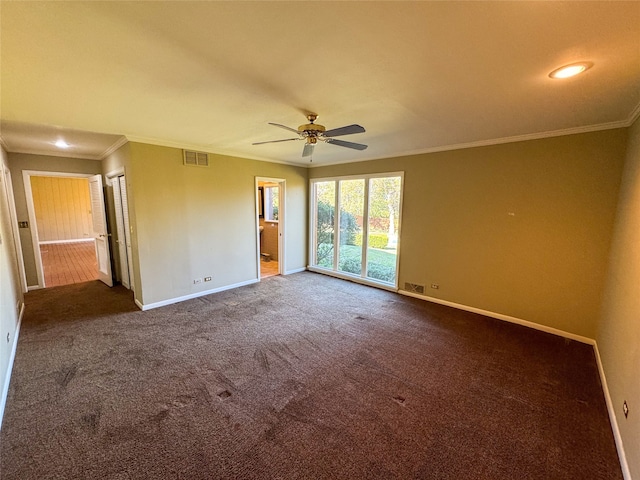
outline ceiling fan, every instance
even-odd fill
[[[355,124],[329,130],[325,130],[325,126],[313,123],[319,115],[314,114],[308,114],[307,117],[310,123],[299,126],[297,130],[280,124],[270,122],[268,124],[296,133],[299,137],[285,139],[252,143],[255,145],[300,140],[305,141],[302,157],[310,157],[313,153],[315,145],[319,142],[329,143],[335,145],[358,150],[363,150],[367,148],[367,145],[335,139],[334,137],[366,132],[363,126]]]

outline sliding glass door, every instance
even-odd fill
[[[397,287],[398,252],[403,178],[401,173],[345,177],[315,180],[311,181],[312,230],[311,235],[311,267],[315,270],[340,276],[355,277],[367,283]]]
[[[315,221],[313,225],[314,230],[312,238],[315,238],[313,249],[313,260],[312,264],[320,267],[334,269],[334,241],[335,235],[334,214],[336,202],[336,187],[335,182],[330,181],[328,182],[319,182],[315,184]]]

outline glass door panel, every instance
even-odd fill
[[[374,178],[369,179],[369,202],[367,226],[366,258],[367,260],[366,277],[379,281],[392,284],[396,282],[398,226],[400,210],[401,184],[401,176],[394,177]]]
[[[363,238],[362,239],[364,209],[365,187],[365,179],[357,179],[355,180],[341,180],[339,183],[339,194],[338,194],[340,209],[339,224],[340,222],[338,261],[338,271],[359,276],[362,276]]]
[[[314,247],[315,252],[314,265],[321,267],[334,269],[334,248],[335,220],[334,216],[336,199],[336,181],[316,182],[315,185],[314,205],[315,213],[315,218]]]

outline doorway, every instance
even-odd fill
[[[284,270],[284,253],[283,240],[285,208],[285,180],[272,178],[256,177],[257,233],[257,255],[258,275],[259,279],[282,274]]]
[[[350,176],[334,178],[314,179],[310,180],[310,270],[325,273],[379,287],[397,290],[398,284],[399,246],[404,172],[391,173]]]
[[[101,175],[30,171],[23,171],[23,176],[38,284],[29,288],[42,288],[77,283],[99,279],[108,285],[112,286],[110,259],[108,248]]]

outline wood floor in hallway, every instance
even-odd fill
[[[40,249],[44,273],[45,287],[51,287],[91,281],[98,279],[97,262],[95,251],[95,243],[92,241],[79,241],[81,242],[63,243],[57,243],[41,244]]]
[[[260,278],[264,278],[277,275],[279,274],[279,264],[277,260],[265,261],[261,259],[260,264]]]

